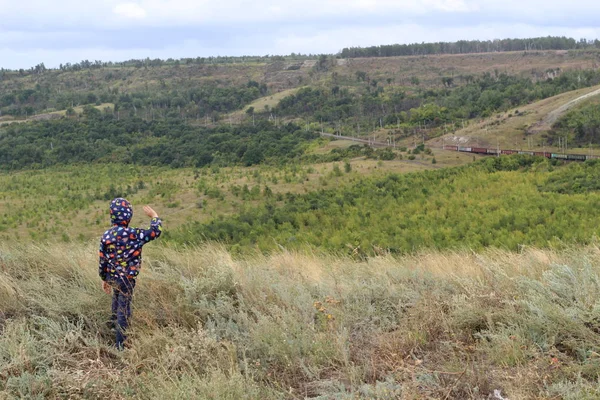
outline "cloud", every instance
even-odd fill
[[[600,1],[579,0],[577,7],[569,7],[561,0],[287,0],[100,0],[93,1],[67,0],[26,0],[20,3],[13,0],[0,0],[0,68],[27,68],[42,61],[49,66],[86,59],[118,60],[151,57],[188,57],[218,55],[313,53],[334,53],[345,47],[400,43],[556,35],[591,39],[599,37],[599,26],[596,16],[600,14]]]
[[[568,7],[563,1],[553,0],[393,0],[167,0],[98,0],[94,1],[58,0],[51,2],[44,0],[24,0],[26,4],[12,0],[0,0],[0,30],[16,30],[26,26],[28,30],[125,29],[132,26],[163,28],[201,25],[206,26],[233,26],[237,24],[273,24],[328,21],[335,25],[338,21],[353,20],[354,25],[361,26],[364,19],[377,17],[386,20],[393,20],[397,23],[410,22],[415,19],[426,20],[431,17],[435,21],[437,13],[453,17],[449,21],[460,16],[462,22],[472,25],[490,19],[501,20],[506,23],[529,22],[557,26],[567,23],[573,25],[578,21],[588,26],[597,26],[596,16],[600,14],[600,2],[591,0],[579,0],[577,7]],[[25,4],[27,12],[22,12]]]
[[[116,5],[113,9],[114,14],[118,15],[118,16],[130,19],[144,19],[147,15],[146,11],[142,7],[137,4],[133,3],[125,3]]]

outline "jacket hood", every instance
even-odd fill
[[[131,219],[133,215],[133,211],[130,202],[123,198],[118,197],[111,201],[110,208],[110,213],[111,221],[113,225],[124,226],[128,226]]]

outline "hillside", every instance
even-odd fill
[[[499,72],[542,79],[553,77],[560,71],[594,69],[599,68],[600,52],[533,51],[529,52],[509,52],[486,54],[441,55],[350,59],[327,59],[319,68],[320,60],[287,60],[268,62],[253,62],[226,64],[211,63],[128,67],[123,66],[90,68],[77,70],[44,70],[24,73],[4,72],[0,75],[0,118],[10,115],[15,107],[22,109],[16,116],[20,118],[54,110],[64,110],[70,106],[81,106],[114,99],[126,94],[179,91],[198,86],[239,87],[253,81],[265,86],[263,93],[272,95],[284,90],[305,85],[324,84],[335,73],[335,80],[339,80],[343,86],[356,86],[356,74],[363,72],[371,79],[399,87],[443,87],[442,77],[451,77],[457,85],[487,72]]]
[[[483,249],[491,246],[517,251],[524,245],[559,249],[572,244],[592,244],[600,218],[595,211],[600,205],[600,164],[596,160],[565,165],[557,161],[523,156],[484,158],[474,164],[471,154],[436,151],[399,151],[400,160],[389,150],[373,150],[359,146],[333,148],[311,155],[318,163],[267,166],[188,169],[111,164],[102,166],[51,167],[43,171],[0,173],[0,237],[7,242],[51,241],[79,243],[99,236],[108,226],[107,204],[115,196],[124,196],[132,201],[137,211],[133,223],[138,225],[147,223],[139,211],[142,204],[152,204],[164,219],[166,230],[163,240],[173,245],[190,245],[218,241],[237,255],[259,250],[267,253],[279,248],[327,251],[352,255],[360,258],[388,252],[399,255],[430,249]]]
[[[436,154],[436,164],[432,163],[433,155],[421,155],[414,160],[409,160],[406,150],[402,159],[380,160],[377,153],[348,160],[349,172],[337,173],[347,169],[341,159],[303,165],[293,164],[282,166],[259,165],[251,167],[180,168],[176,169],[156,166],[138,166],[117,164],[97,165],[58,166],[44,169],[13,172],[0,172],[0,238],[10,241],[49,240],[82,240],[94,238],[99,235],[109,221],[106,215],[107,201],[118,195],[126,196],[135,204],[152,203],[163,217],[169,229],[180,229],[184,223],[193,221],[206,222],[221,217],[238,213],[246,207],[262,207],[267,201],[291,194],[301,194],[345,185],[352,181],[366,177],[382,177],[389,173],[406,173],[462,165],[472,161],[471,155]],[[315,157],[327,157],[339,142],[325,142]],[[136,214],[134,221],[137,225],[145,220]],[[67,212],[73,218],[64,218]]]
[[[362,56],[382,48],[352,49],[357,58],[326,55],[137,60],[121,63],[84,62],[50,71],[41,64],[27,71],[0,71],[0,398],[277,399],[592,399],[600,397],[600,281],[598,237],[600,198],[600,160],[572,162],[522,155],[491,157],[441,150],[443,144],[554,150],[564,140],[594,152],[600,144],[600,51],[591,48],[600,42],[572,42],[585,50],[530,51],[494,52],[493,41],[483,53],[368,58]],[[144,250],[144,262],[136,289],[128,349],[117,353],[109,320],[110,298],[102,292],[98,275],[98,239],[109,226],[108,203],[119,195],[132,201],[134,226],[147,225],[142,205],[153,206],[163,221],[164,233]]]
[[[80,241],[97,236],[105,203],[111,196],[124,195],[136,202],[153,202],[170,225],[170,239],[177,243],[196,243],[207,239],[218,240],[235,249],[316,246],[330,250],[371,254],[381,249],[404,253],[427,247],[453,248],[461,243],[478,248],[493,245],[516,249],[519,244],[556,245],[556,237],[587,243],[591,236],[585,227],[576,234],[557,225],[558,232],[542,233],[534,220],[521,227],[506,219],[505,203],[497,205],[493,223],[506,229],[494,238],[485,229],[484,211],[453,196],[456,170],[465,174],[465,191],[470,180],[481,181],[483,198],[498,199],[491,181],[507,186],[517,176],[524,181],[521,194],[535,200],[530,206],[543,203],[540,178],[551,179],[557,166],[520,160],[498,165],[479,164],[471,169],[444,170],[474,161],[472,156],[438,151],[443,143],[474,143],[479,146],[528,147],[551,145],[554,132],[530,134],[530,128],[559,107],[599,89],[598,51],[580,51],[540,51],[344,59],[323,55],[316,58],[271,58],[223,62],[193,58],[186,61],[67,65],[58,70],[3,71],[1,82],[0,162],[2,187],[0,233],[5,239]],[[375,150],[346,141],[334,143],[318,134],[376,139],[395,147]],[[457,225],[453,208],[466,209],[480,217],[472,219],[477,226]],[[393,198],[372,196],[384,188],[394,193]],[[399,240],[398,230],[409,229],[411,240]],[[574,199],[558,195],[555,200],[558,207]],[[424,217],[419,214],[423,201],[433,212]],[[579,130],[595,144],[597,137],[588,135],[585,123]],[[432,223],[442,212],[448,225]],[[64,222],[67,210],[78,217]],[[461,235],[450,232],[457,226],[463,226]],[[596,175],[596,165],[589,165],[590,173]],[[543,208],[540,219],[552,210]]]
[[[572,247],[560,252],[527,248],[519,253],[491,250],[481,252],[429,252],[397,259],[384,255],[361,262],[317,253],[276,252],[269,256],[233,257],[217,245],[176,251],[153,244],[146,251],[146,263],[136,289],[130,347],[118,355],[111,347],[112,335],[107,325],[110,298],[101,291],[96,273],[95,244],[79,246],[61,245],[1,246],[0,251],[0,325],[0,396],[7,398],[138,398],[291,399],[412,398],[487,399],[496,395],[512,399],[597,399],[600,349],[597,300],[600,295],[598,280],[600,257],[597,246]]]
[[[453,145],[496,148],[498,146],[503,149],[531,150],[540,151],[545,147],[547,151],[560,151],[556,142],[553,147],[547,136],[554,123],[570,109],[595,97],[600,95],[600,86],[568,92],[527,105],[506,111],[485,119],[474,121],[467,126],[459,129],[452,133],[427,141],[430,146],[440,147],[444,144]],[[572,146],[571,152],[578,152],[588,153],[589,149],[577,149],[577,146]]]

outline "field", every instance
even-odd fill
[[[595,245],[556,251],[527,248],[518,253],[495,250],[472,252],[430,252],[397,258],[383,255],[361,262],[325,254],[282,251],[236,259],[216,245],[173,250],[156,245],[147,247],[145,268],[137,284],[129,348],[120,354],[112,349],[112,335],[108,326],[109,298],[100,289],[96,271],[95,244],[3,245],[0,249],[0,298],[2,302],[0,348],[0,396],[6,398],[134,398],[291,399],[296,398],[345,399],[362,398],[395,399],[437,398],[485,399],[496,394],[512,399],[590,399],[599,397],[600,349],[598,315],[600,249]]]
[[[250,205],[256,206],[265,202],[263,193],[266,186],[275,194],[305,193],[324,188],[336,187],[364,176],[383,176],[387,173],[405,173],[465,164],[473,160],[471,155],[440,151],[431,156],[420,157],[414,160],[375,161],[359,157],[349,161],[352,171],[338,176],[332,174],[334,166],[343,167],[342,162],[301,165],[273,166],[205,168],[201,169],[176,169],[161,167],[143,167],[127,165],[88,165],[56,167],[40,170],[0,173],[0,236],[5,240],[84,240],[97,237],[106,227],[109,221],[107,211],[108,203],[114,196],[121,195],[128,197],[134,205],[151,204],[157,209],[170,229],[178,228],[186,222],[195,221],[205,222],[218,216],[231,215]],[[235,196],[232,191],[245,186],[248,190],[248,197]],[[133,223],[140,224],[144,221],[137,213]],[[432,164],[433,156],[437,162]],[[337,142],[330,142],[332,147]]]

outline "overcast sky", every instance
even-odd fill
[[[591,39],[600,38],[600,0],[580,0],[572,2],[552,0],[277,0],[23,0],[0,0],[0,68],[28,68],[42,62],[48,67],[56,67],[61,63],[89,60],[120,61],[135,58],[173,58],[226,55],[252,55],[306,53],[334,53],[345,47],[468,39],[522,38],[552,35]]]

